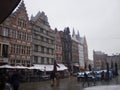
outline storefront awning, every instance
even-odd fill
[[[29,68],[30,69],[37,69],[43,71],[53,71],[53,65],[45,65],[33,64],[35,65]],[[61,71],[68,69],[64,64],[57,64],[60,66],[56,68],[58,69],[56,70]]]

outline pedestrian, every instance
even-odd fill
[[[53,70],[50,75],[51,82],[51,86],[54,86],[55,84],[55,77],[56,79],[55,72]]]
[[[60,73],[58,72],[56,72],[56,85],[59,86],[60,80]]]
[[[6,79],[5,81],[5,76],[6,75],[2,74],[0,76],[0,90],[4,90],[5,89],[5,85],[6,81],[5,83]]]
[[[54,86],[56,82],[56,79],[57,67],[61,67],[57,64],[56,60],[54,60],[53,71],[52,71],[50,76],[52,84],[50,85],[53,86]]]
[[[95,86],[95,80],[96,82],[95,77],[95,72],[93,70],[91,74],[92,74],[92,80]]]
[[[88,76],[86,72],[84,72],[84,77],[83,84],[83,88],[86,82],[87,83],[89,87],[89,85]]]
[[[106,80],[109,80],[110,78],[109,71],[107,71],[106,74]]]
[[[101,74],[101,80],[104,80],[104,71],[102,71]]]
[[[6,81],[5,86],[5,90],[12,90],[12,87],[10,83],[10,78],[9,71],[8,73],[5,77],[5,83]]]
[[[11,81],[10,82],[13,88],[13,90],[19,90],[20,82],[20,78],[21,78],[19,70],[15,70],[12,76],[11,77]]]
[[[0,90],[12,90],[12,87],[10,83],[9,82],[9,76],[6,74],[2,74],[2,77],[0,74]]]

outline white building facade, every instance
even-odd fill
[[[80,37],[79,33],[79,31],[77,35],[76,35],[73,29],[73,36],[72,34],[73,39],[77,41],[78,43],[78,47],[79,61],[79,65],[80,69],[84,69],[85,65],[85,60],[84,56],[85,58],[84,53],[84,38]]]

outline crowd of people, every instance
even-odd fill
[[[33,81],[37,79],[37,80],[41,78],[40,75],[41,77],[42,73],[41,71],[34,70],[30,70],[30,73],[29,70],[26,70],[22,69],[24,70],[18,69],[0,69],[0,90],[19,90],[20,82],[23,82],[25,78],[25,81],[31,82],[32,79],[34,79]],[[61,75],[61,73],[57,71],[57,67],[59,67],[56,62],[55,60],[54,65],[53,71],[49,72],[50,77],[49,77],[51,80],[51,86],[59,86],[60,79]],[[46,71],[44,73],[46,76]],[[32,76],[36,77],[36,78],[33,78]],[[38,73],[39,71],[39,75]],[[35,76],[37,75],[37,77]]]
[[[30,77],[28,72],[25,72],[25,70],[14,69],[16,70],[10,70],[3,72],[5,70],[1,71],[0,72],[0,90],[19,90],[20,83],[25,82],[33,82],[37,79],[37,81],[39,81],[38,78],[33,78],[35,79],[33,80],[32,81],[32,77]],[[49,80],[51,80],[51,81],[50,85],[53,86],[59,86],[60,82],[60,78],[62,78],[62,74],[58,71],[54,71],[54,70],[50,72],[49,73]],[[36,76],[36,72],[35,74],[33,70],[32,75]],[[45,74],[48,75],[48,73]],[[35,71],[37,72],[36,69]],[[39,75],[40,77],[40,74]]]
[[[102,80],[107,81],[108,81],[115,77],[119,75],[118,72],[112,71],[106,71],[102,70],[104,71],[99,72],[98,76],[99,74],[98,78],[96,73],[98,72],[92,71],[89,73],[84,72],[84,76],[82,76],[83,86],[86,84],[89,86],[90,82],[93,82],[94,86],[95,85],[97,80],[104,81]]]

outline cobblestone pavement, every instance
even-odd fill
[[[58,86],[51,87],[51,81],[46,81],[34,82],[26,83],[22,83],[19,90],[81,90],[86,87],[88,87],[88,86],[86,83],[83,88],[82,84],[83,86],[83,83],[81,82],[77,82],[77,81],[76,77],[72,77],[70,78],[61,79],[60,81],[60,85]],[[98,81],[96,82],[96,86],[105,85],[120,85],[120,74],[118,77],[111,79],[113,80],[107,81]],[[90,87],[95,85],[91,82],[89,86]]]

